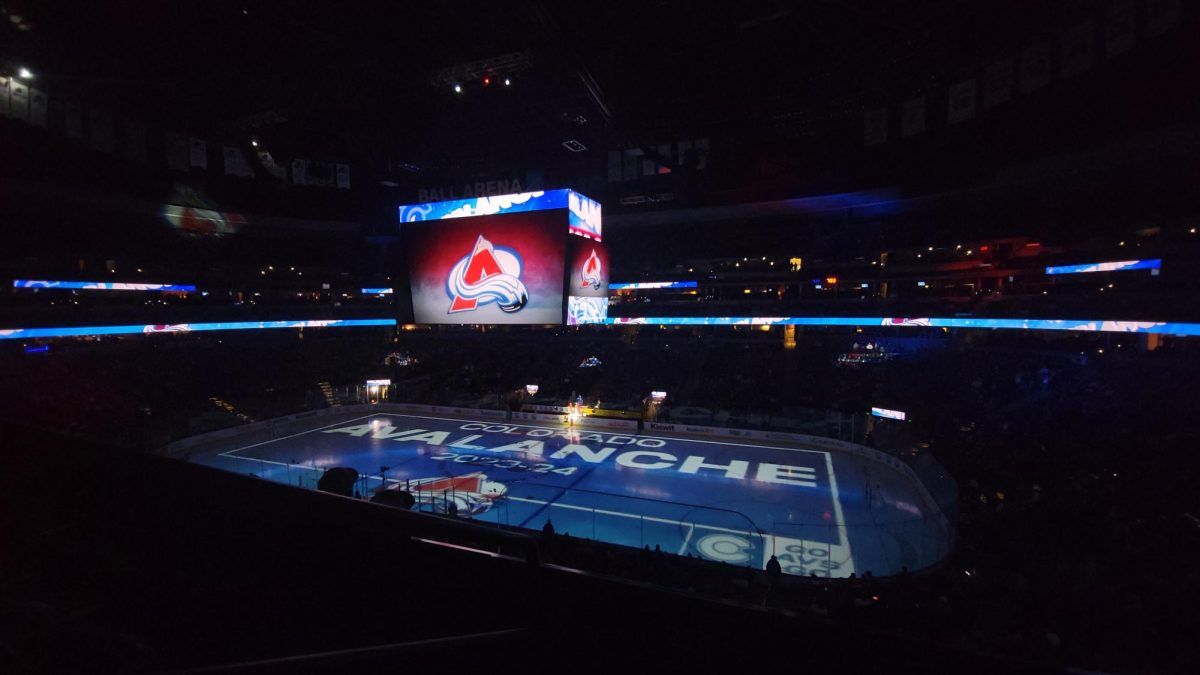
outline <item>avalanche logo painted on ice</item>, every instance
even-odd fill
[[[581,287],[586,288],[591,285],[596,291],[600,289],[602,281],[602,266],[601,261],[594,248],[585,262],[582,268],[581,275],[582,283]]]
[[[458,261],[452,269],[447,280],[447,293],[451,300],[448,314],[472,311],[483,305],[494,303],[505,313],[518,312],[528,304],[528,291],[520,279],[522,263],[515,250],[495,246],[480,234],[471,253]]]
[[[476,472],[459,476],[433,477],[406,481],[406,486],[415,499],[417,504],[431,506],[435,512],[444,513],[449,512],[449,504],[453,503],[460,515],[476,516],[488,511],[496,500],[503,498],[508,488],[502,483],[488,479],[487,475],[480,472]]]

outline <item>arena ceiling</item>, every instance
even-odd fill
[[[900,81],[916,91],[960,62],[971,64],[1046,26],[1058,26],[1070,12],[1095,11],[1095,2],[1042,3],[1031,0],[972,2],[957,0],[845,0],[706,2],[476,2],[462,1],[371,3],[306,2],[272,0],[92,3],[3,0],[7,12],[20,15],[29,29],[4,28],[11,45],[3,58],[32,65],[49,90],[96,101],[173,128],[221,136],[256,135],[283,154],[369,159],[392,170],[430,169],[469,171],[497,160],[525,166],[563,162],[602,162],[607,149],[704,136],[772,143],[819,137],[863,109],[866,95]],[[500,78],[453,80],[490,69]],[[586,149],[573,152],[562,144],[571,139]]]

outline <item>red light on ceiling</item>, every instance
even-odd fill
[[[490,77],[485,76],[482,81],[485,86],[486,86],[490,85],[491,81]]]
[[[981,246],[980,247],[980,251],[987,251],[989,250],[989,246],[985,245]]]
[[[1025,247],[1040,247],[1040,243],[1036,242],[1029,242],[1025,244]]]

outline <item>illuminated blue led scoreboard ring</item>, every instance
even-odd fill
[[[111,335],[152,334],[182,334],[195,332],[291,328],[332,328],[378,326],[396,326],[396,319],[345,319],[341,320],[309,320],[287,321],[197,323],[62,327],[52,328],[28,328],[0,329],[0,340],[103,336]]]
[[[1052,275],[1109,272],[1129,271],[1146,269],[1155,270],[1151,274],[1156,274],[1161,268],[1162,259],[1146,259],[1144,260],[1112,261],[1073,265],[1049,266],[1045,267],[1045,275]]]
[[[1200,336],[1200,323],[1087,320],[937,318],[905,319],[883,318],[803,317],[617,317],[595,322],[600,325],[648,325],[652,326],[693,325],[727,326],[734,325],[869,326],[914,326],[944,328],[1040,330],[1186,336]],[[0,340],[140,334],[179,333],[249,329],[396,326],[396,319],[348,319],[344,320],[321,320],[123,325],[0,329]]]
[[[13,288],[20,289],[42,290],[46,289],[63,290],[133,291],[176,292],[186,293],[196,291],[196,285],[178,284],[166,284],[118,282],[75,281],[14,279]]]
[[[693,281],[664,281],[660,282],[643,282],[621,283],[609,283],[609,290],[647,290],[670,289],[692,289],[697,288],[699,282]]]
[[[878,327],[913,327],[1034,330],[1172,335],[1177,336],[1200,336],[1200,323],[1136,321],[1131,320],[1037,319],[1008,319],[941,317],[903,318],[879,317],[609,317],[600,322],[604,325],[688,326],[703,325],[713,326],[766,325],[823,326]]]

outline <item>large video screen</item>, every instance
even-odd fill
[[[566,245],[562,212],[553,210],[510,213],[460,218],[403,222],[402,227],[408,260],[414,320],[424,324],[561,324],[563,317],[563,275]]]
[[[607,316],[609,281],[609,257],[607,249],[601,242],[579,237],[570,237],[570,265],[567,269],[568,301],[566,317],[568,325],[576,325],[602,322]]]

